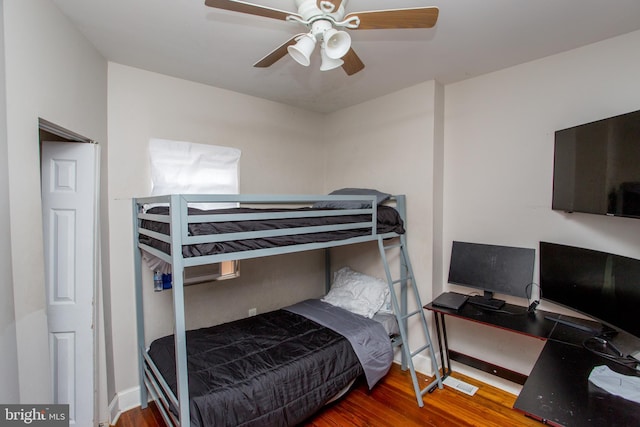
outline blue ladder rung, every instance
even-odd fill
[[[394,280],[393,280],[391,284],[394,285],[398,283],[404,282],[406,281],[413,280],[413,276],[407,276],[406,278],[402,278]]]
[[[417,350],[411,353],[411,357],[413,357],[418,354],[427,349],[432,345],[429,344],[427,344]]]
[[[412,316],[421,313],[421,309],[419,309],[412,312],[402,316],[402,320],[407,319]]]
[[[384,246],[384,249],[387,250],[396,248],[404,246],[403,245],[402,243],[398,243],[396,244],[395,244]]]

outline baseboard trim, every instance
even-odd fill
[[[141,405],[140,396],[140,387],[136,386],[118,393],[116,395],[109,405],[109,410],[110,424],[115,425],[119,417],[122,413]]]
[[[414,356],[413,361],[414,369],[418,372],[425,375],[430,377],[435,375],[431,362],[431,358],[424,355],[419,354]],[[399,351],[394,358],[394,363],[401,365],[401,356]]]
[[[452,362],[451,369],[454,371],[475,379],[484,383],[500,389],[508,393],[518,396],[523,386],[499,377],[482,371],[458,362]]]

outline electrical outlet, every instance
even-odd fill
[[[254,316],[257,314],[257,308],[250,308],[248,311],[248,315],[249,317]]]

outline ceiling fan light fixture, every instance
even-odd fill
[[[332,28],[324,32],[323,41],[323,47],[328,57],[332,59],[338,59],[344,57],[351,47],[351,36],[346,32]]]
[[[310,66],[310,58],[315,48],[316,42],[316,38],[311,34],[305,34],[298,39],[295,45],[288,46],[287,50],[289,54],[295,61],[304,66]]]
[[[321,47],[321,62],[320,71],[328,71],[340,67],[344,64],[344,60],[340,59],[329,58],[326,54],[324,47]]]
[[[351,47],[351,37],[344,30],[418,29],[431,28],[437,23],[439,12],[438,6],[423,6],[404,8],[383,9],[346,13],[347,0],[295,0],[297,13],[268,6],[251,3],[243,0],[205,0],[205,5],[214,8],[296,23],[306,27],[309,33],[304,35],[299,34],[292,37],[254,64],[254,67],[267,68],[289,53],[295,61],[304,66],[309,66],[315,46],[319,42],[321,46],[322,70],[334,69],[341,58],[344,71],[350,76],[363,70],[365,65]]]

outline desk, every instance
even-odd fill
[[[627,375],[633,375],[633,371],[587,350],[582,345],[583,341],[590,336],[587,332],[549,320],[545,316],[558,316],[558,314],[537,310],[529,315],[525,307],[507,304],[501,309],[504,313],[486,310],[467,303],[457,311],[427,304],[423,308],[433,311],[444,378],[451,373],[450,360],[457,361],[523,385],[522,389],[513,407],[531,417],[552,425],[573,426],[640,426],[640,405],[612,395],[589,383],[588,377],[593,367],[605,364],[615,371]],[[529,376],[524,375],[452,350],[448,348],[445,316],[451,316],[544,340],[545,345]],[[621,332],[615,343],[625,354],[638,346],[637,339]],[[576,323],[594,327],[599,324],[585,320],[561,316]]]
[[[556,325],[553,321],[545,319],[545,315],[552,314],[537,310],[529,315],[525,307],[509,304],[505,304],[500,311],[493,311],[474,306],[468,303],[462,306],[458,311],[435,306],[430,303],[423,307],[435,313],[435,323],[440,351],[441,361],[444,378],[451,372],[450,359],[522,385],[526,382],[527,376],[453,350],[448,347],[445,319],[445,315],[466,320],[543,340],[550,336]]]

